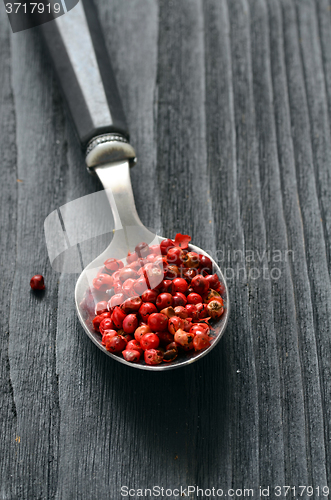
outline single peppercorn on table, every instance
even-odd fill
[[[43,232],[44,219],[59,206],[100,189],[98,182],[82,172],[83,159],[40,37],[34,29],[12,35],[4,7],[0,9],[1,245],[2,268],[1,305],[1,397],[0,498],[11,500],[53,499],[62,500],[121,499],[131,489],[134,498],[139,498],[137,490],[155,486],[187,492],[187,486],[222,489],[229,498],[229,489],[254,489],[251,498],[261,499],[259,487],[270,488],[269,498],[285,498],[284,485],[297,488],[295,499],[323,499],[331,475],[330,448],[331,402],[330,355],[331,351],[330,224],[330,118],[331,100],[330,43],[331,23],[329,3],[323,0],[199,0],[173,2],[145,0],[130,2],[97,0],[98,11],[118,81],[139,163],[132,171],[132,181],[138,213],[146,226],[160,229],[162,235],[173,238],[178,232],[192,235],[192,241],[212,255],[226,275],[231,301],[231,317],[224,337],[209,355],[184,369],[160,373],[136,371],[111,360],[91,344],[79,324],[73,305],[75,276],[56,273],[49,265]],[[37,273],[44,276],[46,288],[41,297],[29,288],[30,278]],[[102,243],[95,242],[97,256]]]

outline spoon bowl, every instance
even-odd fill
[[[224,302],[224,312],[220,319],[212,325],[213,329],[211,344],[206,350],[195,352],[190,351],[186,354],[176,358],[174,361],[168,364],[162,364],[154,366],[147,365],[143,362],[135,363],[131,363],[127,361],[120,354],[114,354],[108,351],[101,343],[101,335],[93,329],[93,326],[86,321],[84,311],[80,305],[84,298],[85,293],[89,286],[89,280],[86,271],[94,271],[94,276],[96,271],[96,267],[99,268],[103,263],[106,258],[110,255],[108,249],[87,267],[80,276],[76,284],[75,295],[76,306],[79,320],[83,328],[90,339],[96,345],[106,354],[113,359],[131,367],[144,370],[159,371],[169,370],[189,365],[207,355],[217,344],[223,335],[227,325],[230,308],[228,290],[224,277],[220,269],[212,258],[202,249],[194,245],[189,245],[190,250],[207,256],[212,260],[214,273],[216,273],[226,289],[222,295]],[[159,237],[161,241],[165,238]]]

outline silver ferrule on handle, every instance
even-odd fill
[[[136,154],[134,149],[124,136],[116,133],[110,133],[96,136],[88,143],[86,151],[86,163],[90,173],[95,173],[95,169],[96,167],[114,162],[128,161],[132,167],[136,161]]]

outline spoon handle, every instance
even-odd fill
[[[104,134],[114,133],[129,139],[129,133],[115,77],[108,55],[105,43],[95,7],[92,0],[81,0],[71,11],[41,26],[45,41],[48,48],[82,146],[86,147],[87,143],[97,136]]]

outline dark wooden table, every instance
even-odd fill
[[[314,490],[297,491],[295,498],[324,498],[322,489],[331,480],[331,299],[330,276],[331,244],[331,9],[329,0],[150,0],[98,0],[98,8],[139,161],[131,175],[138,212],[145,224],[172,238],[178,232],[190,233],[195,243],[213,253],[228,276],[232,309],[228,328],[217,349],[193,366],[164,373],[139,372],[110,360],[89,341],[77,320],[74,304],[75,274],[54,272],[48,259],[43,227],[46,216],[64,204],[100,189],[97,180],[88,175],[47,54],[35,29],[12,35],[4,7],[0,9],[0,61],[1,269],[1,389],[0,499],[120,500],[122,485],[138,490],[156,486],[172,489],[190,486],[222,490],[252,488],[259,499],[259,486],[270,487],[270,498],[292,498],[283,489],[278,497],[276,486],[312,486]],[[29,279],[36,271],[45,275],[47,291],[40,299],[30,292]]]

